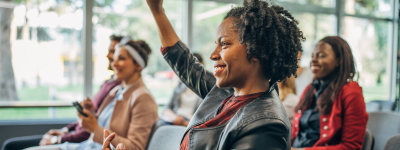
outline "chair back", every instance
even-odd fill
[[[186,127],[180,126],[168,125],[164,125],[166,126],[161,126],[157,128],[152,136],[148,145],[147,150],[177,150],[179,149],[181,140],[185,131],[186,131]]]
[[[375,141],[374,145],[374,150],[383,150],[385,145],[389,138],[395,135],[400,133],[400,114],[391,112],[370,112],[369,115],[369,119],[367,125],[367,127],[370,131],[374,137]]]
[[[389,139],[385,145],[384,150],[399,150],[400,148],[400,134],[396,134],[398,135],[393,136]]]
[[[391,112],[393,111],[395,107],[395,103],[393,101],[387,100],[375,100],[371,101],[367,103],[366,104],[366,108],[367,112]]]
[[[374,138],[371,132],[367,129],[365,134],[364,141],[363,145],[362,150],[373,150],[374,144]]]

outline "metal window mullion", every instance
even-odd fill
[[[83,0],[84,5],[83,6],[83,27],[81,32],[82,36],[81,35],[82,48],[82,52],[84,60],[83,59],[84,65],[84,96],[87,97],[91,97],[92,95],[92,86],[93,72],[92,51],[92,30],[93,26],[92,21],[92,16],[93,12],[92,11],[93,5],[93,1],[89,0]]]
[[[392,21],[392,29],[391,27],[392,32],[390,32],[392,37],[391,40],[391,47],[392,45],[391,53],[392,54],[388,56],[392,56],[390,59],[390,80],[389,85],[390,83],[389,94],[389,100],[394,101],[395,101],[396,97],[396,90],[397,66],[397,60],[398,34],[398,24],[396,20],[398,20],[398,1],[392,0],[391,0],[393,12]]]
[[[192,42],[193,36],[193,0],[185,0],[184,2],[184,6],[183,27],[183,37],[182,39],[184,43],[186,43],[190,50],[192,50],[192,46],[193,46]]]
[[[336,31],[336,35],[339,36],[341,35],[342,27],[343,23],[342,25],[344,14],[344,8],[343,10],[344,5],[344,1],[342,0],[336,0],[336,14],[335,14],[337,18]]]

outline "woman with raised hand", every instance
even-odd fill
[[[338,36],[329,36],[320,40],[312,54],[311,68],[313,75],[313,82],[304,91],[296,108],[292,128],[292,142],[293,150],[298,150],[302,149],[311,150],[335,150],[339,149],[344,150],[361,150],[363,145],[365,132],[368,119],[368,112],[367,114],[361,87],[353,79],[356,72],[354,59],[350,48],[347,42]]]
[[[165,59],[183,83],[200,97],[204,99],[191,120],[181,142],[180,150],[196,150],[213,149],[217,150],[230,149],[260,149],[264,150],[273,149],[290,149],[291,131],[290,123],[277,92],[276,82],[295,75],[297,67],[297,54],[302,51],[301,40],[305,40],[297,25],[298,23],[289,12],[278,6],[259,0],[247,0],[242,7],[237,7],[230,10],[219,27],[215,37],[216,47],[210,57],[214,62],[214,74],[208,73],[205,69],[189,50],[186,45],[181,42],[170,23],[162,7],[163,0],[146,0],[149,6],[158,26],[162,47],[161,51]],[[107,149],[113,133],[105,141],[103,148]]]

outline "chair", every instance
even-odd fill
[[[187,127],[179,126],[165,125],[167,126],[161,126],[157,128],[149,142],[147,150],[175,150],[179,149],[180,143],[184,133]]]
[[[400,134],[396,134],[398,135],[393,136],[387,141],[385,145],[384,150],[399,150],[400,148]]]
[[[371,132],[367,129],[365,134],[363,148],[362,146],[362,150],[373,150],[374,144],[374,138]]]
[[[394,102],[389,100],[373,100],[375,101],[371,101],[367,103],[366,104],[366,108],[367,112],[392,112],[394,110],[395,106]]]
[[[375,141],[374,148],[376,150],[383,150],[385,144],[388,140],[392,136],[400,133],[400,114],[396,113],[384,112],[370,112],[369,115],[369,119],[367,125],[367,127],[374,137]]]

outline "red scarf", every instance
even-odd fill
[[[260,92],[262,93],[256,93],[247,95],[239,96],[231,96],[225,99],[222,104],[218,110],[218,113],[216,117],[200,125],[191,128],[190,130],[194,128],[204,128],[222,125],[228,121],[235,115],[238,110],[255,99],[261,96],[264,92]],[[189,130],[185,135],[180,147],[180,150],[188,150],[189,134]]]

